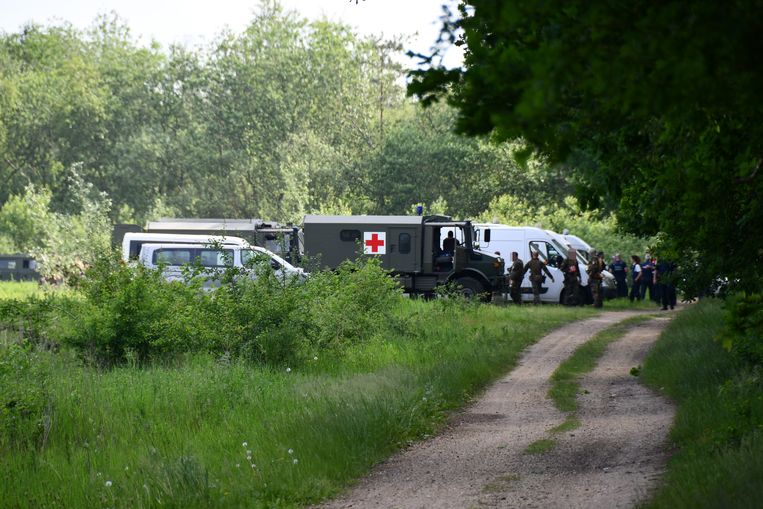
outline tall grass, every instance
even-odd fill
[[[652,386],[666,392],[678,405],[677,416],[670,436],[677,450],[670,462],[664,485],[648,506],[658,508],[733,508],[760,507],[763,496],[763,385],[760,368],[748,365],[726,352],[714,338],[723,325],[723,311],[719,302],[710,300],[694,305],[675,318],[663,333],[644,363],[643,379]]]
[[[0,300],[7,299],[23,299],[42,292],[41,288],[36,282],[0,282]]]
[[[501,307],[440,301],[428,302],[399,299],[394,306],[394,327],[340,352],[326,351],[297,367],[277,367],[235,361],[225,356],[197,354],[168,365],[122,366],[106,371],[84,365],[71,352],[32,352],[46,371],[28,375],[47,394],[40,432],[34,441],[17,441],[0,450],[0,507],[291,507],[312,503],[334,494],[397,448],[434,432],[449,412],[465,402],[486,383],[512,368],[522,350],[551,329],[594,313],[589,309],[553,307]]]

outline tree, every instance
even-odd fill
[[[459,110],[458,131],[472,135],[491,133],[498,141],[522,137],[551,158],[550,162],[564,164],[577,186],[582,204],[616,210],[620,224],[634,233],[647,234],[663,231],[673,252],[695,254],[702,266],[697,283],[704,285],[721,276],[740,289],[760,289],[763,268],[753,261],[763,254],[763,237],[755,233],[763,227],[763,125],[760,121],[763,105],[759,95],[763,87],[761,2],[682,1],[613,3],[552,1],[548,2],[475,0],[460,7],[460,18],[449,26],[464,30],[460,42],[467,46],[464,69],[450,70],[436,67],[414,71],[409,91],[428,104],[444,96]]]

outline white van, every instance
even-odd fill
[[[511,252],[517,252],[520,259],[525,263],[529,262],[531,249],[539,251],[539,257],[547,266],[554,279],[547,278],[542,285],[540,298],[542,302],[559,303],[563,302],[563,274],[558,266],[566,256],[567,248],[545,230],[533,227],[515,227],[498,224],[484,223],[474,225],[476,236],[482,251],[497,252],[504,258],[507,274],[511,266]],[[522,301],[531,301],[533,297],[528,271],[522,283]],[[580,274],[585,278],[582,284],[587,285],[587,276],[583,270]]]
[[[574,235],[569,234],[565,229],[561,235],[567,244],[576,249],[578,253],[580,253],[584,260],[586,264],[590,261],[592,247],[586,242],[580,238]]]
[[[223,270],[227,267],[250,267],[253,259],[269,261],[271,267],[280,278],[292,277],[305,278],[306,274],[303,269],[295,267],[279,256],[264,248],[257,246],[250,246],[246,240],[236,237],[221,237],[201,235],[127,233],[123,242],[123,257],[126,261],[132,259],[149,268],[163,267],[163,277],[169,281],[183,280],[184,267],[197,261],[208,274]],[[220,282],[212,276],[203,282],[204,290],[219,286]],[[137,256],[130,256],[135,249],[139,249]]]
[[[218,244],[222,246],[230,246],[249,247],[249,243],[240,237],[204,235],[179,234],[130,232],[124,235],[122,242],[122,257],[124,261],[138,259],[143,244],[151,243],[172,244],[200,244],[205,245],[214,244]]]
[[[566,248],[570,247],[576,249],[577,255],[577,259],[581,267],[586,267],[591,259],[592,249],[590,245],[578,237],[570,235],[565,235],[559,234],[550,230],[545,230],[555,239]],[[602,287],[605,298],[615,298],[617,293],[616,286],[616,282],[613,274],[607,270],[603,270],[601,274],[602,276]],[[586,271],[581,271],[582,285],[586,288],[587,296],[587,300],[593,300],[588,289],[588,275]]]

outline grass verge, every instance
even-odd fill
[[[35,282],[28,282],[0,282],[0,300],[5,299],[24,299],[30,296],[42,293],[41,287]]]
[[[292,507],[313,503],[332,495],[401,446],[433,433],[451,410],[463,404],[484,385],[512,368],[523,349],[551,330],[567,322],[593,315],[594,310],[557,307],[504,307],[401,300],[394,312],[406,326],[332,355],[329,351],[299,368],[280,369],[198,354],[171,365],[123,366],[104,371],[85,366],[68,350],[30,352],[18,377],[11,372],[6,381],[23,380],[19,394],[42,410],[42,419],[25,423],[40,428],[34,439],[13,441],[0,448],[2,505],[8,507]]]
[[[577,395],[580,390],[579,381],[582,376],[593,369],[609,344],[619,339],[634,325],[652,319],[650,315],[639,315],[624,320],[599,332],[591,339],[576,349],[573,354],[558,367],[551,376],[552,385],[548,393],[557,408],[564,412],[574,413],[578,411]]]
[[[669,324],[645,361],[641,377],[646,383],[667,393],[677,404],[677,416],[670,434],[677,451],[669,463],[664,485],[646,507],[659,508],[736,508],[759,507],[763,498],[763,384],[760,369],[744,364],[727,353],[714,338],[723,324],[723,311],[718,301],[706,300],[690,307]]]

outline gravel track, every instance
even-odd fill
[[[597,317],[567,325],[542,338],[525,352],[514,370],[488,388],[480,398],[453,418],[448,426],[437,436],[412,446],[379,465],[355,487],[340,497],[321,506],[329,508],[441,508],[500,507],[631,507],[648,495],[659,480],[666,459],[665,442],[673,415],[672,407],[664,399],[643,386],[628,371],[638,365],[669,319],[660,318],[635,326],[620,340],[610,345],[595,370],[583,379],[581,386],[588,392],[579,398],[581,428],[554,436],[548,430],[564,422],[566,415],[555,408],[547,396],[550,374],[580,345],[601,330],[640,312],[605,312]],[[528,455],[524,450],[532,443],[543,438],[554,438],[557,444],[548,452]]]

